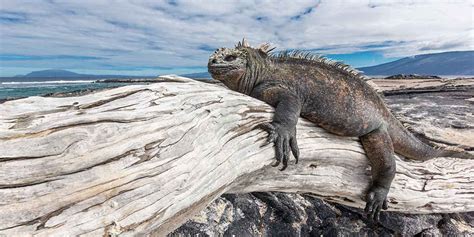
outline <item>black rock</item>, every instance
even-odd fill
[[[459,226],[468,226],[474,224],[474,212],[459,214],[432,214],[426,215],[404,214],[393,212],[382,212],[380,222],[376,223],[366,218],[362,210],[341,205],[329,203],[308,194],[297,194],[273,192],[246,194],[225,194],[215,201],[206,209],[173,232],[168,236],[437,236],[442,235],[455,236],[472,234]]]
[[[409,74],[398,74],[390,76],[384,78],[387,79],[441,79],[441,77],[433,75],[427,75]]]

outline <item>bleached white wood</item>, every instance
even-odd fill
[[[358,139],[331,135],[301,118],[298,126],[298,136],[302,162],[294,166],[294,160],[285,172],[269,166],[273,161],[274,153],[272,145],[265,145],[266,133],[252,127],[271,118],[272,108],[262,102],[217,86],[175,76],[171,76],[156,84],[127,86],[76,97],[55,98],[33,97],[0,103],[0,234],[50,236],[86,235],[93,236],[106,234],[128,236],[140,234],[153,234],[160,236],[170,232],[221,194],[259,191],[309,192],[324,199],[356,207],[365,205],[361,199],[370,180],[368,163]],[[418,163],[398,158],[396,176],[389,194],[391,210],[409,213],[460,212],[474,211],[474,161],[444,158]]]

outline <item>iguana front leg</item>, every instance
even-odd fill
[[[258,98],[266,102],[275,107],[275,112],[272,123],[261,123],[258,127],[268,132],[269,133],[268,142],[273,142],[275,146],[276,162],[272,166],[277,167],[282,161],[283,165],[280,170],[284,170],[287,168],[291,150],[298,164],[299,152],[296,137],[296,126],[301,110],[301,104],[297,96],[280,88],[276,88],[274,89],[267,89],[263,94],[258,94]]]

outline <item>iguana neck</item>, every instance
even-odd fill
[[[238,90],[238,91],[247,95],[250,95],[254,87],[265,78],[267,77],[272,62],[268,60],[258,60],[247,65],[247,69],[239,81]]]

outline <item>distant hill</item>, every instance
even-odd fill
[[[474,51],[455,51],[451,52],[447,52],[431,54],[426,54],[407,57],[391,62],[374,66],[358,68],[358,70],[362,71],[367,75],[383,75],[406,74],[442,75],[474,75]]]
[[[90,77],[93,75],[80,74],[65,70],[62,70],[50,69],[48,70],[34,71],[23,76],[20,77],[49,77],[53,78],[64,77]]]
[[[52,69],[47,69],[49,70],[34,71],[25,75],[18,75],[14,77],[19,79],[24,78],[43,78],[47,79],[52,78],[59,78],[69,80],[67,79],[88,78],[94,78],[98,79],[105,78],[153,78],[157,76],[139,76],[117,75],[99,75],[81,74],[66,70]]]

